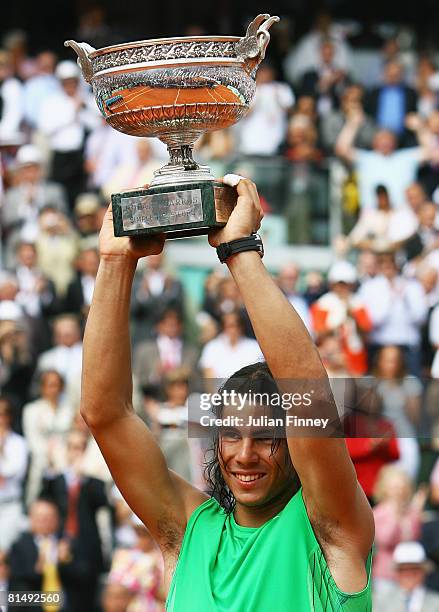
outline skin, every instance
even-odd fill
[[[133,410],[132,399],[131,350],[129,332],[130,294],[138,258],[162,252],[164,236],[147,239],[114,238],[111,208],[105,217],[100,237],[100,262],[94,294],[85,332],[81,411],[104,456],[118,487],[129,505],[147,527],[163,553],[165,568],[165,585],[170,584],[187,522],[193,511],[206,500],[206,495],[170,471],[152,434]],[[344,590],[356,592],[366,585],[365,562],[370,551],[374,533],[372,512],[357,479],[343,439],[329,438],[290,438],[280,446],[274,457],[267,456],[267,448],[249,432],[237,432],[232,448],[227,445],[227,440],[220,440],[226,457],[223,472],[237,498],[235,517],[244,526],[261,525],[269,518],[276,515],[294,493],[291,476],[276,466],[283,465],[287,450],[302,484],[307,511],[337,585]],[[315,347],[300,318],[266,270],[257,252],[244,252],[228,258],[227,265],[240,291],[259,343],[274,376],[278,379],[295,378],[320,381],[325,390],[324,403],[335,409],[326,374]],[[239,182],[237,204],[225,227],[210,234],[209,243],[214,247],[224,242],[247,236],[258,229],[263,215],[255,185],[246,178]],[[233,472],[251,473],[263,469],[266,480],[251,491],[234,482]]]

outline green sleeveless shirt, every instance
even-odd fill
[[[368,584],[361,592],[347,594],[338,589],[332,577],[309,520],[300,488],[280,513],[258,528],[244,527],[237,525],[232,514],[228,516],[214,498],[208,499],[192,513],[186,528],[178,561],[166,603],[167,612],[372,612],[370,575],[371,565],[371,554],[367,562]]]

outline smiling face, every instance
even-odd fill
[[[272,429],[262,426],[253,425],[226,428],[220,431],[219,448],[219,458],[222,475],[226,484],[234,495],[237,506],[244,506],[248,508],[268,508],[272,505],[276,506],[282,500],[288,501],[295,491],[296,474],[290,460],[286,439],[275,441],[273,437],[274,433]],[[262,407],[247,406],[238,413],[236,409],[228,407],[224,409],[223,418],[229,415],[234,416],[238,414],[243,423],[247,423],[250,416],[254,421],[263,416],[273,417],[272,410]]]

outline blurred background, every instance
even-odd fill
[[[154,37],[215,34],[244,35],[248,23],[261,11],[282,17],[272,29],[267,58],[258,70],[256,95],[248,116],[231,129],[205,135],[196,143],[195,159],[211,166],[217,177],[233,171],[256,181],[265,213],[262,230],[266,252],[264,261],[315,340],[330,378],[360,389],[365,380],[374,393],[374,433],[348,439],[349,452],[376,517],[376,550],[373,573],[376,611],[439,611],[439,46],[437,41],[439,6],[432,0],[418,0],[417,4],[281,1],[271,3],[223,0],[199,3],[156,3],[26,2],[18,0],[1,8],[0,45],[0,590],[64,590],[66,610],[163,611],[162,563],[148,532],[124,503],[79,413],[82,338],[99,265],[98,234],[111,193],[145,184],[167,159],[167,149],[157,140],[124,136],[106,125],[77,66],[73,51],[62,46],[67,38],[88,42],[95,47]],[[210,389],[209,379],[221,379],[262,356],[237,287],[204,237],[168,242],[163,254],[140,262],[133,287],[131,317],[135,409],[156,435],[170,467],[204,489],[203,463],[207,442],[187,437],[187,400],[191,395]]]

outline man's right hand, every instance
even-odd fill
[[[228,220],[226,225],[220,229],[211,230],[209,233],[209,242],[211,246],[216,247],[223,243],[248,236],[259,229],[263,216],[264,216],[260,202],[256,186],[251,180],[245,178],[241,178],[238,183],[236,188],[238,195],[237,203]],[[224,180],[225,184],[231,184]]]
[[[127,258],[135,262],[142,257],[161,253],[164,247],[165,235],[161,234],[145,237],[114,237],[112,206],[110,205],[104,217],[99,239],[99,247],[101,259],[109,259],[123,257]]]

